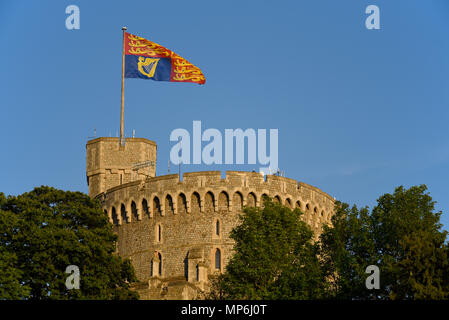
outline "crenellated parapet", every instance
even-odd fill
[[[120,146],[117,138],[98,138],[88,142],[86,146],[87,156],[86,174],[89,187],[89,195],[100,200],[104,211],[118,236],[117,252],[121,257],[130,258],[139,281],[133,288],[139,292],[142,299],[193,299],[197,293],[207,290],[210,278],[222,273],[233,253],[234,243],[230,236],[231,231],[240,222],[239,217],[244,207],[262,207],[264,195],[291,208],[299,208],[303,212],[302,219],[312,227],[316,237],[320,234],[322,225],[329,222],[333,212],[334,199],[320,189],[296,180],[274,175],[264,176],[257,172],[227,171],[223,177],[220,171],[185,172],[181,178],[178,174],[156,176],[156,144],[150,140],[138,138],[127,138],[124,146]]]
[[[189,214],[194,211],[204,212],[208,210],[215,212],[219,210],[240,211],[243,206],[261,206],[264,194],[291,208],[299,208],[305,213],[304,218],[316,229],[318,225],[329,220],[333,210],[334,200],[331,196],[317,188],[302,182],[292,179],[274,175],[265,176],[254,172],[228,171],[223,178],[220,171],[186,172],[180,181],[178,174],[168,175],[148,178],[144,180],[131,182],[114,187],[105,192],[103,206],[111,222],[120,225],[134,221],[141,221],[146,214],[150,218],[157,214],[164,216],[171,214],[175,217],[181,210]]]

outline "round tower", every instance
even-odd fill
[[[233,254],[234,242],[230,237],[231,231],[240,223],[239,216],[245,207],[263,207],[263,196],[269,196],[275,201],[292,209],[297,208],[304,212],[302,218],[311,228],[318,238],[324,224],[330,223],[334,208],[334,198],[317,188],[296,180],[274,175],[263,175],[253,172],[227,171],[224,177],[219,171],[186,172],[182,178],[177,174],[156,176],[156,142],[141,138],[127,138],[124,146],[119,146],[119,138],[99,138],[87,142],[87,176],[90,196],[100,198],[102,207],[118,237],[117,252],[121,257],[130,259],[139,282],[132,286],[143,299],[197,299],[210,288],[211,280],[223,272]]]

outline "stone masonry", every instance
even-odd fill
[[[316,187],[291,179],[274,175],[263,175],[253,172],[228,171],[223,179],[220,171],[209,171],[184,173],[181,180],[178,174],[160,176],[156,176],[156,143],[142,138],[127,138],[124,147],[119,146],[119,138],[98,138],[87,142],[87,178],[90,196],[101,200],[104,210],[118,235],[117,251],[120,256],[131,259],[140,283],[133,288],[138,291],[142,299],[194,299],[198,293],[208,289],[209,278],[224,271],[226,265],[232,254],[233,242],[228,235],[238,222],[238,216],[244,206],[261,206],[263,195],[271,196],[276,201],[292,208],[300,208],[304,213],[303,218],[319,235],[323,223],[329,222],[333,211],[334,199]]]

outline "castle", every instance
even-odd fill
[[[304,213],[303,218],[318,235],[324,222],[329,222],[333,212],[334,198],[313,186],[291,179],[275,175],[264,176],[255,172],[227,171],[224,179],[219,171],[209,171],[184,173],[182,178],[177,174],[156,176],[156,156],[157,146],[155,142],[142,138],[127,138],[125,145],[121,146],[118,138],[100,137],[87,142],[87,165],[86,172],[89,189],[89,197],[100,199],[104,211],[118,236],[117,254],[132,261],[139,283],[133,287],[140,295],[141,299],[195,299],[199,293],[207,289],[210,277],[223,272],[226,265],[232,254],[233,240],[228,237],[229,233],[238,222],[238,216],[243,207],[261,207],[263,195],[268,195],[274,200],[292,208],[300,208]]]

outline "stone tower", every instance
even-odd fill
[[[156,156],[157,146],[155,142],[142,138],[127,138],[124,146],[119,146],[119,138],[113,138],[101,137],[96,139],[88,141],[86,146],[87,156],[87,164],[86,168],[87,182],[89,189],[89,196],[93,198],[113,187],[119,186],[126,183],[138,180],[143,180],[149,177],[155,177],[156,173]]]
[[[334,198],[317,188],[296,180],[274,175],[263,176],[256,172],[227,171],[225,177],[218,171],[185,172],[181,180],[178,174],[156,176],[156,143],[143,138],[127,138],[123,147],[119,146],[119,138],[103,138],[88,141],[86,146],[87,156],[86,174],[90,197],[99,199],[103,210],[118,237],[116,251],[121,257],[130,259],[138,279],[131,287],[139,293],[141,299],[195,299],[203,297],[216,277],[224,271],[234,252],[234,241],[229,235],[240,222],[239,217],[245,207],[262,207],[265,195],[292,209],[297,208],[304,212],[302,218],[319,236],[323,224],[328,224],[333,214]]]

